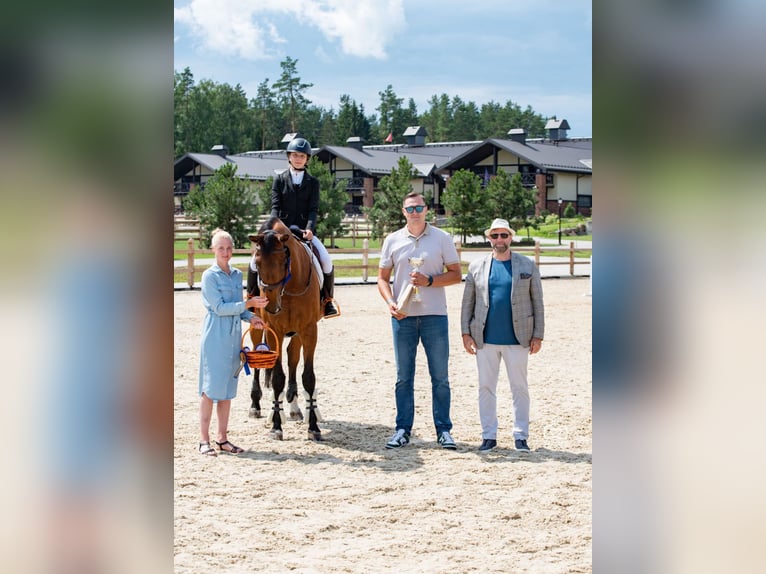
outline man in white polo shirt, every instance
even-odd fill
[[[456,450],[456,444],[451,436],[450,403],[451,398],[448,375],[449,340],[446,295],[443,287],[461,282],[462,277],[458,254],[449,234],[428,224],[426,220],[427,208],[423,196],[417,193],[410,193],[404,198],[402,210],[407,225],[387,237],[382,245],[377,285],[379,292],[388,305],[391,318],[397,374],[395,393],[397,412],[395,433],[386,444],[386,448],[399,448],[409,443],[414,419],[414,379],[418,344],[421,340],[426,353],[432,388],[432,412],[438,444],[447,449]],[[393,290],[390,280],[393,270],[394,274]]]

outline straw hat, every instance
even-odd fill
[[[485,236],[489,236],[492,231],[501,229],[506,230],[513,236],[515,232],[510,226],[507,220],[499,218],[495,218],[492,222],[489,228],[485,232]]]

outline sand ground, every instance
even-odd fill
[[[522,455],[513,450],[511,395],[503,372],[498,389],[499,447],[484,455],[476,450],[482,439],[478,413],[475,357],[466,354],[460,341],[459,316],[463,284],[448,287],[453,436],[459,445],[456,451],[441,450],[435,442],[425,355],[420,347],[416,380],[416,412],[412,443],[403,449],[387,450],[383,445],[392,432],[395,415],[393,388],[395,377],[389,315],[374,285],[335,287],[343,317],[320,322],[315,366],[324,443],[309,442],[304,423],[286,422],[283,442],[269,439],[265,419],[248,419],[250,378],[242,374],[230,421],[230,440],[248,450],[240,456],[204,457],[198,454],[198,382],[199,341],[203,312],[199,291],[175,293],[175,445],[174,449],[175,569],[177,573],[247,573],[251,572],[348,573],[393,572],[418,573],[525,572],[591,572],[592,456],[591,382],[591,302],[588,279],[545,279],[546,331],[542,351],[529,359],[531,401],[530,454]]]

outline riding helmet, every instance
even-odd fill
[[[305,154],[310,157],[311,155],[311,145],[306,139],[298,137],[290,141],[286,149],[288,155],[292,152],[300,152]]]

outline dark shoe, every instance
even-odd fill
[[[493,449],[497,446],[497,441],[494,439],[484,439],[478,450],[481,451],[487,451]]]
[[[324,317],[329,318],[338,317],[340,313],[334,304],[334,268],[329,274],[323,274],[324,279],[321,291],[321,301],[324,307]]]
[[[221,452],[231,454],[241,454],[245,450],[236,446],[227,440],[228,441],[220,442],[216,441],[217,446]]]
[[[448,431],[444,431],[439,434],[438,438],[438,442],[443,448],[453,450],[457,448],[455,442]]]
[[[515,449],[522,452],[529,453],[530,449],[525,439],[516,439],[515,442]]]
[[[389,449],[398,448],[404,446],[410,442],[410,435],[403,429],[397,429],[395,433],[388,441],[385,446]]]
[[[331,318],[339,316],[340,314],[339,310],[335,306],[333,300],[326,300],[324,307],[324,318]]]

